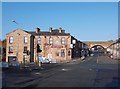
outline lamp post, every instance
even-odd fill
[[[18,41],[17,45],[18,43],[17,48],[17,54],[16,52],[17,59],[18,61],[18,57],[19,45],[19,35],[21,34],[17,33]],[[18,23],[14,20],[12,20],[12,22],[18,25]]]
[[[19,50],[19,38],[20,34],[18,32],[17,34],[18,38],[18,42],[17,45],[18,43],[17,47],[17,51],[16,56],[17,56],[17,60],[18,62],[18,58]]]

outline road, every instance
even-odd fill
[[[114,87],[118,88],[120,77],[118,75],[118,61],[116,60],[111,59],[104,55],[105,54],[96,53],[94,56],[85,58],[86,59],[82,61],[80,60],[75,61],[53,68],[48,71],[44,72],[42,72],[39,70],[28,72],[23,76],[20,78],[21,80],[22,81],[17,81],[13,83],[7,85],[5,86],[12,87],[14,86],[19,87],[93,87],[91,88],[100,87],[106,87],[108,89],[112,88],[110,87]],[[23,79],[28,78],[30,78],[32,75],[32,79],[24,80],[22,80],[22,77],[24,78]],[[11,79],[14,80],[15,80],[17,76],[13,78]],[[9,78],[9,81],[7,80],[8,83],[10,80]]]

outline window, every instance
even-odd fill
[[[24,43],[27,43],[28,41],[27,37],[25,35],[24,39]]]
[[[65,44],[65,40],[64,36],[61,40],[61,43],[64,44]]]
[[[70,56],[70,49],[68,52],[68,56]]]
[[[27,46],[24,47],[24,52],[27,52]]]
[[[41,43],[41,39],[40,36],[37,40],[37,43],[40,44]]]
[[[9,43],[13,43],[13,38],[12,35],[9,39]]]
[[[65,53],[64,50],[61,50],[61,57],[65,57]]]
[[[23,62],[25,63],[29,62],[27,60],[27,55],[24,55],[23,58]]]
[[[50,37],[49,42],[51,44],[53,44],[53,38]]]
[[[9,46],[9,52],[13,52],[13,46]]]

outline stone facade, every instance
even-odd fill
[[[109,56],[114,59],[119,59],[120,61],[120,42],[116,42],[112,44],[107,48],[108,56]]]
[[[81,57],[82,44],[84,44],[78,40],[77,39],[70,35],[70,33],[65,33],[65,30],[61,29],[63,28],[58,29],[54,29],[50,28],[49,31],[44,32],[42,31],[38,28],[35,29],[37,30],[32,32],[28,31],[25,31],[21,29],[16,29],[15,31],[8,33],[6,37],[7,41],[6,52],[6,58],[7,62],[13,61],[16,60],[23,63],[26,62],[36,62],[38,61],[38,57],[45,57],[49,59],[50,60],[54,60],[58,62],[70,61],[72,59],[77,57]],[[38,46],[41,51],[42,49],[42,52],[38,52]],[[74,44],[73,42],[74,40]]]
[[[93,41],[89,41],[87,42],[83,42],[88,45],[89,48],[93,48],[91,47],[99,45],[100,46],[101,46],[105,48],[109,47],[110,45],[114,43],[115,42],[102,41],[98,42],[100,41],[95,41],[91,42]]]
[[[27,47],[27,50],[30,50],[30,36],[32,35],[20,29],[18,29],[14,31],[8,34],[7,33],[6,40],[7,38],[6,52],[6,61],[9,62],[15,60],[16,62],[16,60],[20,62],[23,62],[24,57],[26,56],[26,61],[29,61],[30,56],[25,54],[24,51],[24,47]],[[24,41],[24,37],[27,37],[27,41],[25,44]],[[10,38],[12,40],[10,43]]]
[[[39,44],[40,48],[42,51],[41,53],[38,53],[38,57],[39,56],[43,56],[49,59],[59,61],[59,62],[63,60],[68,60],[66,59],[70,60],[71,59],[71,55],[68,56],[67,53],[70,51],[71,54],[71,49],[69,49],[70,47],[71,37],[69,36],[45,36],[47,37],[43,36],[36,36],[34,42],[36,46],[37,44],[37,39],[41,38],[39,39],[41,39],[41,43]],[[52,38],[53,40],[53,44],[49,44],[49,39]],[[64,38],[65,40],[65,44],[61,44],[61,39]],[[62,54],[65,56],[61,56],[61,51],[63,50],[65,54]],[[36,55],[37,56],[36,48],[35,50],[34,48],[35,53],[34,51],[34,55]],[[35,56],[34,60],[36,58]]]

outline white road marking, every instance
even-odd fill
[[[38,72],[34,74],[38,75],[40,74],[42,74]]]
[[[91,71],[93,69],[88,69]]]
[[[60,70],[64,71],[68,71],[72,69],[64,69],[64,68]]]

